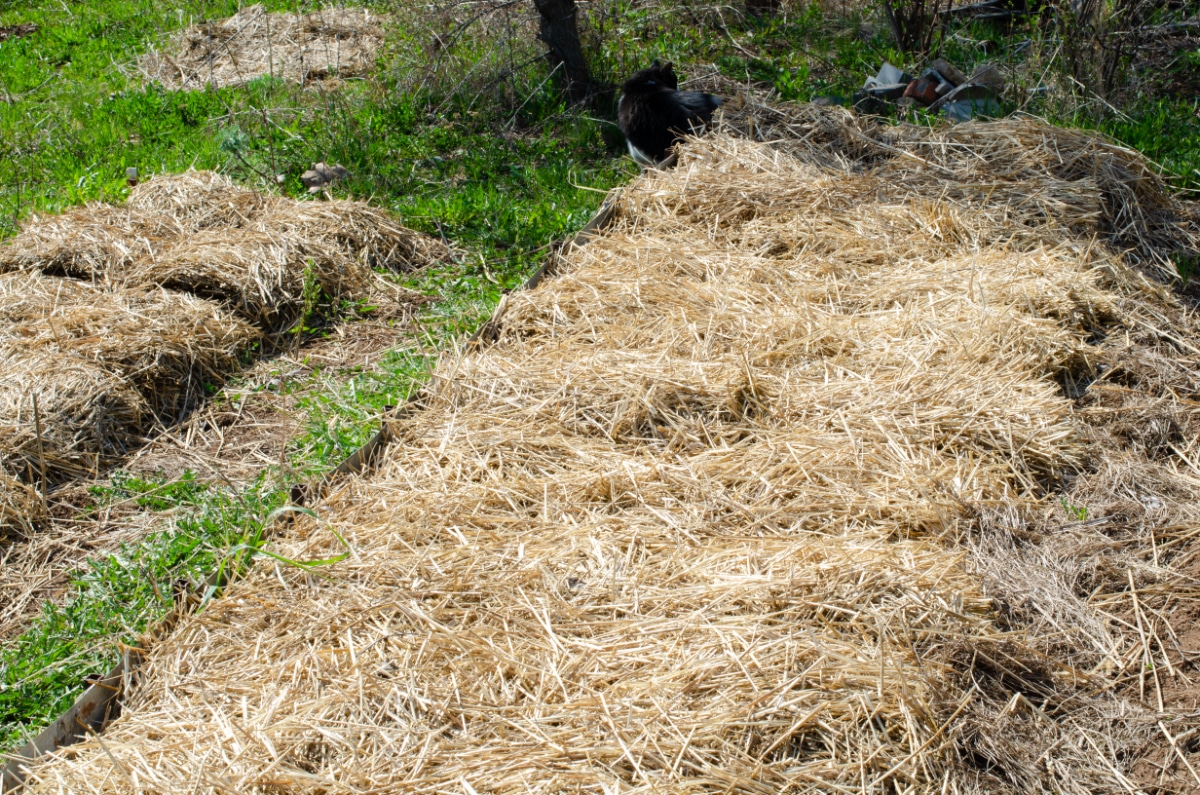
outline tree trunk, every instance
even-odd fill
[[[561,84],[573,102],[587,101],[593,91],[593,85],[582,49],[576,22],[577,11],[575,0],[533,0],[540,17],[539,37],[548,47],[547,58],[552,68],[556,69]]]

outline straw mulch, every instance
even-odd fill
[[[52,278],[35,273],[0,274],[0,347],[27,356],[70,357],[100,364],[149,398],[159,413],[169,414],[187,410],[204,391],[204,384],[218,384],[239,367],[242,357],[263,337],[258,330],[210,301],[161,289],[137,290],[112,290],[78,281]]]
[[[46,508],[37,491],[0,471],[0,540],[6,540],[13,535],[28,537],[45,525],[48,518]]]
[[[175,34],[162,50],[153,52],[140,59],[139,70],[147,80],[158,82],[169,90],[186,90],[240,85],[261,76],[268,75],[304,85],[362,76],[373,68],[376,55],[385,38],[381,17],[367,9],[330,7],[310,14],[267,13],[261,5],[250,5],[226,20],[201,22]]]
[[[332,529],[350,542],[350,558],[311,572],[264,560],[247,579],[156,646],[127,712],[103,735],[33,769],[36,792],[624,792],[1087,793],[1131,790],[1132,765],[1164,716],[1123,689],[1144,670],[1147,632],[1167,634],[1164,618],[1118,611],[1107,551],[1076,522],[1051,521],[1060,486],[1095,470],[1097,439],[1071,396],[1106,342],[1155,312],[1175,323],[1163,333],[1189,333],[1173,295],[1132,269],[1109,244],[1104,212],[1048,185],[1038,212],[1021,191],[996,189],[974,209],[944,198],[945,180],[870,168],[851,151],[713,137],[688,144],[675,171],[645,174],[622,193],[618,222],[585,248],[567,252],[560,277],[505,302],[495,343],[444,361],[416,412],[392,422],[396,438],[377,471],[328,496],[317,521],[302,516],[278,537],[275,552],[303,561],[340,553]],[[1040,542],[1056,532],[1091,544],[1092,580],[1063,579]],[[1145,594],[1173,577],[1166,551],[1114,563]],[[1160,458],[1161,477],[1183,489],[1179,465]],[[1015,583],[984,556],[1020,564]]]
[[[32,270],[141,289],[157,285],[222,302],[240,316],[270,332],[285,330],[311,308],[310,293],[315,288],[324,303],[366,295],[373,269],[409,270],[450,255],[443,243],[403,227],[390,214],[357,201],[303,202],[242,189],[223,176],[204,171],[157,176],[133,188],[126,205],[89,204],[58,215],[35,216],[24,223],[21,234],[0,249],[0,271]]]
[[[98,364],[83,359],[40,352],[29,353],[0,346],[0,450],[3,469],[31,484],[40,484],[43,465],[49,482],[91,476],[98,471],[102,459],[111,460],[124,454],[141,442],[139,433],[152,423],[152,412],[143,396],[117,375]],[[40,438],[37,432],[37,423],[41,424]],[[38,401],[36,413],[34,403],[35,394]]]
[[[854,173],[871,172],[886,195],[901,199],[916,193],[933,196],[974,213],[999,213],[996,223],[1012,226],[1015,234],[1047,235],[1047,226],[1067,225],[1063,232],[1102,234],[1115,247],[1168,281],[1178,273],[1165,260],[1173,254],[1195,256],[1200,234],[1200,209],[1171,200],[1157,171],[1139,153],[1083,131],[1066,129],[1015,118],[983,124],[948,125],[933,130],[920,126],[886,124],[872,117],[858,117],[846,109],[788,105],[772,106],[740,96],[728,104],[719,123],[724,131],[768,143],[776,150],[829,169]]]
[[[138,445],[155,422],[174,422],[203,399],[207,390],[237,370],[245,353],[261,339],[261,332],[211,302],[159,289],[147,291],[114,290],[74,280],[47,277],[37,273],[0,274],[0,427],[0,469],[38,485],[95,474],[101,466]],[[35,413],[34,396],[40,401]]]
[[[401,226],[392,216],[365,203],[352,201],[298,202],[245,189],[210,171],[158,176],[135,187],[125,205],[92,204],[25,221],[21,233],[0,248],[0,469],[37,487],[94,474],[142,443],[152,429],[177,422],[257,350],[280,342],[280,333],[338,310],[340,300],[368,297],[378,268],[411,269],[450,254],[442,243]],[[38,413],[33,411],[33,395],[39,395]]]

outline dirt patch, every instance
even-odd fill
[[[23,38],[33,34],[40,28],[36,23],[23,23],[11,26],[0,26],[0,42]]]
[[[171,91],[240,85],[261,76],[269,75],[303,85],[318,84],[365,75],[373,68],[376,54],[384,39],[381,17],[367,9],[332,7],[310,14],[268,13],[259,5],[251,5],[226,20],[202,22],[177,34],[159,51],[150,53],[141,60],[139,68],[145,78],[162,84]]]

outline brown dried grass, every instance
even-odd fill
[[[391,423],[396,438],[374,476],[351,481],[283,532],[273,551],[301,561],[340,552],[330,527],[349,540],[351,558],[313,572],[268,562],[153,649],[144,681],[109,732],[33,769],[35,792],[233,791],[344,792],[1129,792],[1131,770],[1156,723],[1173,717],[1154,709],[1145,664],[1163,659],[1141,620],[1115,607],[1125,578],[1151,601],[1177,578],[1166,550],[1132,536],[1112,558],[1081,523],[1052,522],[1060,488],[1114,458],[1082,419],[1072,391],[1123,331],[1153,335],[1159,354],[1178,363],[1194,330],[1176,299],[1113,251],[1104,202],[1074,200],[1055,175],[1032,203],[1025,182],[990,190],[965,207],[910,157],[874,172],[864,157],[786,138],[767,144],[717,136],[687,144],[674,172],[648,172],[621,194],[617,224],[582,249],[567,251],[560,276],[502,303],[494,345],[471,347],[442,363],[417,412]],[[1196,492],[1170,460],[1159,460],[1178,518]],[[1065,576],[1082,561],[1122,567],[1112,581]],[[1118,689],[1142,676],[1145,700]],[[1069,538],[1090,550],[1060,559]],[[1183,544],[1185,530],[1157,540]]]
[[[32,488],[0,471],[0,540],[7,541],[13,536],[30,537],[48,521],[48,515],[40,495]]]
[[[258,330],[209,301],[160,289],[145,291],[120,290],[34,273],[0,274],[0,356],[5,368],[0,380],[0,469],[39,488],[94,474],[139,444],[157,425],[174,423],[203,400],[212,385],[219,384],[238,369],[245,354],[263,337]]]
[[[975,214],[982,212],[1016,213],[1012,219],[995,219],[1000,224],[1045,235],[1045,225],[1075,225],[1064,232],[1094,232],[1160,279],[1171,281],[1178,276],[1168,259],[1176,253],[1194,257],[1200,249],[1200,214],[1172,199],[1155,169],[1137,152],[1095,134],[1021,118],[941,126],[889,125],[869,117],[858,117],[846,109],[787,104],[769,105],[752,98],[740,97],[728,104],[718,126],[724,131],[769,143],[777,150],[841,173],[870,173],[890,195],[901,198],[916,194],[938,197]]]
[[[177,174],[158,175],[133,187],[130,192],[125,206],[150,220],[160,218],[176,222],[191,232],[214,228],[242,228],[248,226],[268,208],[279,201],[277,197],[238,186],[224,175],[209,171],[189,171]]]
[[[368,9],[331,7],[310,14],[268,13],[258,4],[244,8],[228,19],[198,23],[174,35],[161,50],[152,52],[140,59],[139,70],[147,80],[158,82],[169,90],[186,90],[240,85],[260,76],[269,75],[302,84],[363,76],[374,67],[375,57],[384,40],[382,18]]]
[[[237,187],[226,177],[209,172],[189,172],[178,175],[159,175],[135,187],[125,205],[88,204],[58,215],[36,216],[25,222],[19,235],[0,249],[0,271],[33,270],[139,289],[161,286],[220,301],[240,316],[272,333],[286,330],[306,308],[305,284],[315,284],[328,302],[365,295],[374,268],[409,270],[451,255],[442,242],[403,227],[390,214],[357,201],[295,201]]]
[[[75,357],[64,357],[47,350],[24,351],[10,346],[0,347],[0,467],[30,483],[40,483],[43,465],[49,479],[81,478],[97,473],[102,461],[120,457],[141,443],[141,434],[152,420],[152,411],[141,394],[128,383],[100,365]],[[36,415],[33,403],[35,394],[39,400]],[[42,433],[39,441],[36,425],[40,421]]]
[[[141,291],[115,290],[74,280],[51,278],[35,273],[0,274],[0,346],[25,353],[74,358],[100,364],[146,396],[160,417],[176,414],[194,406],[204,393],[204,383],[217,384],[238,369],[242,358],[262,337],[261,332],[212,302],[185,294],[159,289]],[[33,381],[27,385],[31,392],[40,386]]]
[[[407,229],[385,212],[355,201],[298,202],[238,187],[227,178],[207,171],[157,176],[135,187],[125,205],[92,204],[26,221],[19,235],[0,247],[0,393],[0,469],[29,483],[52,482],[93,475],[129,451],[157,427],[177,422],[201,401],[209,388],[223,382],[257,346],[274,343],[298,321],[310,322],[343,299],[368,296],[376,268],[413,269],[450,253],[442,243]],[[39,445],[31,402],[39,394],[43,431]]]

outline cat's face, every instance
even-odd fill
[[[656,60],[651,66],[636,73],[625,82],[623,89],[625,93],[643,93],[666,89],[673,90],[677,88],[678,82],[672,63],[662,64]]]

